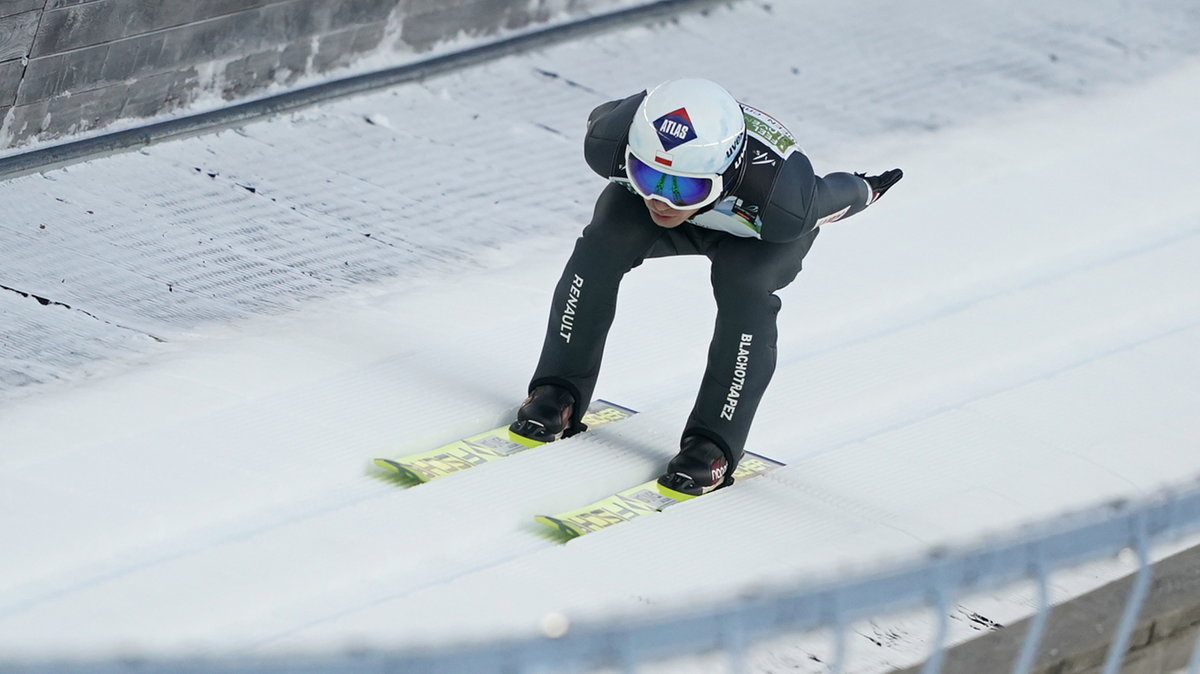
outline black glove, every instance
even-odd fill
[[[903,172],[898,167],[884,172],[875,176],[869,176],[862,173],[855,173],[855,175],[865,180],[868,184],[871,190],[871,196],[868,201],[868,205],[872,203],[882,196],[886,191],[903,177]]]

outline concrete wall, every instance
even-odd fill
[[[329,79],[369,57],[381,56],[380,65],[397,65],[415,60],[452,38],[465,45],[486,42],[491,36],[586,12],[599,12],[645,2],[626,0],[0,0],[0,153],[43,141],[53,141],[108,127],[118,120],[148,118],[183,109],[210,108]]]

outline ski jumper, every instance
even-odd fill
[[[772,116],[742,104],[747,131],[746,144],[737,177],[718,200],[673,229],[654,224],[643,200],[629,186],[624,165],[629,126],[645,92],[604,104],[590,113],[584,158],[592,169],[611,182],[598,197],[591,220],[582,233],[556,287],[541,356],[529,388],[551,383],[566,388],[575,398],[573,422],[578,425],[595,389],[607,336],[614,317],[619,284],[626,272],[650,258],[678,255],[705,255],[711,262],[711,282],[717,306],[717,315],[706,368],[693,409],[682,435],[703,435],[717,443],[728,457],[731,473],[740,458],[757,408],[774,372],[776,361],[776,317],[782,303],[775,292],[793,281],[822,224],[855,214],[867,206],[872,193],[864,178],[841,172],[818,177],[790,132]]]

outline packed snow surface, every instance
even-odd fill
[[[921,0],[905,3],[737,3],[660,25],[625,29],[247,126],[0,182],[0,542],[0,653],[9,658],[272,654],[392,647],[536,634],[548,614],[575,620],[668,613],[769,583],[839,577],[1115,498],[1136,497],[1200,473],[1200,201],[1192,194],[1200,148],[1200,6],[1190,0],[986,3]],[[757,417],[748,448],[789,464],[772,474],[563,546],[540,535],[532,515],[569,509],[658,474],[674,451],[702,373],[714,312],[704,258],[650,260],[627,277],[597,394],[641,412],[618,424],[409,490],[379,478],[369,460],[420,451],[507,421],[523,395],[541,343],[552,287],[602,183],[581,161],[583,122],[594,105],[683,74],[708,76],[790,124],[819,171],[904,169],[907,177],[866,213],[824,228],[795,283],[783,291],[778,372]],[[853,638],[848,672],[872,672],[920,659],[930,637],[928,620],[874,624],[888,638]],[[786,639],[754,650],[755,668],[819,669],[829,644]],[[955,612],[1007,623],[1031,611],[1027,589],[961,601]],[[1118,572],[1110,568],[1058,577],[1057,600],[1078,593]],[[953,638],[968,638],[980,622],[958,619]]]

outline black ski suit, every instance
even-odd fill
[[[661,228],[652,221],[643,199],[629,188],[623,163],[629,127],[636,109],[646,94],[642,92],[626,99],[602,104],[590,114],[584,154],[590,167],[611,182],[597,199],[591,223],[584,229],[556,287],[543,348],[530,388],[549,383],[567,388],[576,399],[574,423],[578,424],[593,394],[608,332],[615,314],[618,288],[624,274],[647,258],[681,255],[705,255],[711,260],[711,281],[718,311],[706,369],[694,407],[682,435],[700,434],[716,442],[730,459],[730,473],[741,458],[754,414],[773,374],[776,361],[776,317],[782,303],[774,293],[793,281],[822,224],[859,212],[869,203],[871,191],[865,180],[847,172],[818,177],[786,128],[768,115],[743,104],[748,134],[738,178],[714,205],[704,209],[676,228]]]

